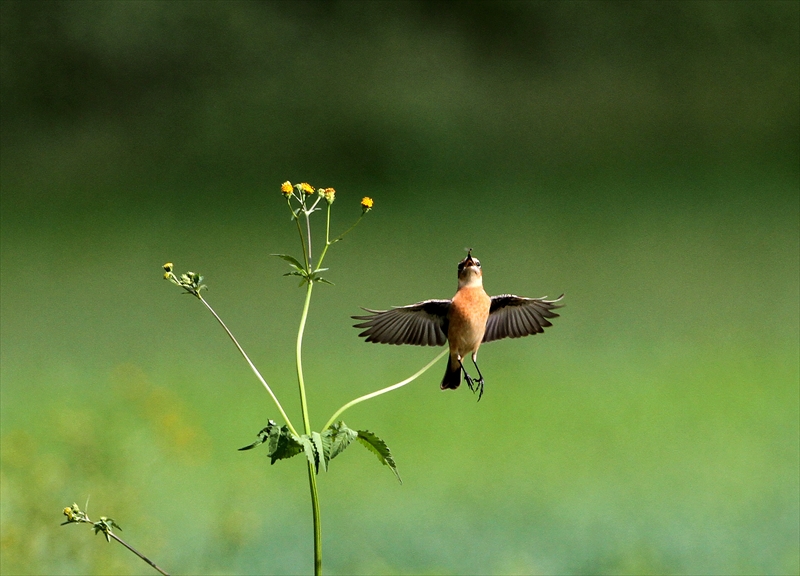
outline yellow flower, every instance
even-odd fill
[[[163,264],[163,268],[167,273],[172,272],[174,264],[170,262]]]
[[[63,509],[63,514],[67,517],[69,521],[72,521],[74,516],[73,511],[71,507],[67,507]]]
[[[284,195],[288,196],[291,195],[293,190],[292,185],[288,180],[281,185],[281,191]]]
[[[302,191],[306,193],[308,195],[313,195],[315,191],[314,187],[309,184],[304,182],[300,186]]]
[[[364,197],[361,201],[361,206],[364,213],[365,213],[371,210],[373,206],[374,202],[372,201],[374,200],[369,197]]]

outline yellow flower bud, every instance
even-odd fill
[[[284,195],[288,196],[292,194],[293,189],[292,185],[288,180],[281,185],[281,191]]]

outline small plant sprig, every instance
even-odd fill
[[[321,267],[330,247],[341,240],[360,223],[364,216],[372,210],[374,202],[370,197],[361,198],[361,213],[354,223],[342,233],[332,239],[330,231],[331,209],[336,197],[334,188],[315,188],[306,182],[294,185],[287,181],[281,185],[281,190],[296,226],[301,246],[302,260],[288,254],[272,254],[288,263],[291,270],[283,275],[300,277],[300,287],[305,285],[306,291],[296,342],[296,371],[303,425],[301,434],[292,423],[275,394],[226,325],[203,297],[201,292],[206,289],[202,276],[191,271],[176,276],[172,262],[164,265],[164,277],[201,301],[221,325],[272,399],[286,424],[280,425],[272,420],[258,433],[256,441],[240,450],[250,450],[262,444],[266,445],[271,463],[302,454],[306,454],[311,497],[314,538],[314,574],[319,575],[322,571],[322,547],[320,510],[316,476],[320,470],[327,471],[331,460],[340,454],[355,440],[375,454],[380,462],[390,468],[397,478],[402,483],[392,454],[385,442],[371,431],[351,429],[337,418],[350,407],[406,385],[420,376],[447,353],[446,348],[433,360],[410,377],[398,383],[352,400],[336,411],[319,433],[311,428],[302,360],[302,344],[314,285],[318,283],[333,284],[320,275],[329,269]],[[312,239],[311,215],[325,209],[325,241],[318,259],[314,259]]]
[[[88,523],[92,525],[95,534],[103,533],[108,543],[113,539],[121,544],[157,571],[164,576],[169,576],[169,574],[158,566],[152,561],[123,540],[113,532],[113,529],[122,530],[122,528],[111,518],[103,516],[97,521],[92,521],[88,516],[86,512],[81,510],[75,502],[71,507],[65,507],[63,513],[67,520],[60,525],[64,525],[78,523]]]

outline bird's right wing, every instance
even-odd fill
[[[385,311],[367,309],[363,309],[371,314],[362,316],[353,316],[351,318],[364,321],[353,327],[365,329],[358,336],[366,338],[367,342],[385,343],[398,345],[403,344],[426,346],[442,346],[447,340],[447,333],[448,323],[447,316],[451,300],[428,300],[406,306],[393,308]]]
[[[554,300],[547,300],[543,298],[526,298],[508,294],[491,297],[490,313],[486,327],[483,342],[490,342],[508,337],[515,338],[543,332],[545,327],[553,326],[547,319],[560,316],[552,310],[562,306],[561,301],[564,295]]]

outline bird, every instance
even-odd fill
[[[483,286],[483,275],[480,261],[472,256],[472,249],[468,249],[467,257],[458,263],[458,290],[452,299],[433,299],[383,310],[363,309],[368,315],[351,316],[360,322],[353,327],[364,330],[358,335],[368,342],[400,345],[441,346],[449,341],[449,356],[446,370],[440,386],[442,390],[459,388],[462,375],[471,391],[478,393],[478,401],[483,396],[484,378],[477,363],[477,354],[481,344],[507,338],[517,338],[542,332],[553,324],[548,320],[560,316],[552,310],[562,307],[563,293],[558,299],[528,298],[507,294],[489,297]],[[469,354],[477,372],[477,378],[470,376],[463,363]]]

